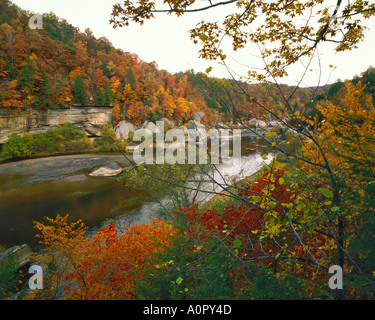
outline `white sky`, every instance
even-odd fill
[[[40,14],[54,12],[57,16],[66,20],[71,24],[83,31],[87,28],[91,29],[97,38],[104,36],[117,48],[121,48],[126,52],[135,53],[143,60],[147,62],[155,61],[160,69],[164,69],[172,73],[193,69],[197,72],[204,72],[209,66],[214,67],[210,75],[222,78],[229,78],[228,72],[215,62],[202,60],[198,58],[199,45],[194,45],[189,35],[188,30],[194,27],[200,20],[211,20],[215,21],[228,14],[228,9],[224,7],[202,13],[190,14],[180,18],[164,15],[146,22],[143,26],[133,25],[128,27],[113,29],[109,22],[113,4],[123,2],[120,0],[10,0],[23,9]],[[350,79],[364,71],[371,65],[375,65],[375,21],[371,21],[365,42],[361,43],[358,49],[346,53],[334,54],[332,45],[322,46],[319,52],[321,56],[319,68],[317,62],[312,67],[313,71],[307,73],[300,86],[312,86],[335,82],[339,77],[341,80]],[[245,75],[248,69],[236,62],[238,61],[246,65],[254,65],[256,52],[248,50],[235,55],[227,56],[231,66],[238,74]],[[279,81],[294,86],[301,75],[301,65],[297,65],[289,71],[290,77]],[[327,66],[331,64],[336,67],[333,71]],[[322,74],[318,83],[318,74]]]

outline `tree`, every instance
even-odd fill
[[[0,22],[1,20],[1,24],[6,23],[9,25],[12,25],[12,22],[7,12],[5,12],[1,15]]]
[[[52,88],[47,74],[45,70],[43,68],[41,71],[41,80],[39,86],[39,93],[38,95],[40,99],[40,103],[41,107],[46,108],[52,105]]]
[[[102,151],[118,151],[122,152],[125,151],[127,144],[125,141],[119,141],[116,136],[116,134],[111,124],[106,124],[102,129],[100,138],[97,138],[96,141]]]
[[[7,142],[3,145],[3,148],[1,153],[1,157],[8,159],[16,159],[29,157],[31,155],[31,151],[28,147],[23,138],[18,135],[14,133],[9,137]]]
[[[104,91],[104,105],[108,106],[111,105],[113,98],[113,94],[111,90],[111,87],[108,81],[106,82],[105,82],[103,87]]]
[[[11,81],[7,81],[1,86],[2,88],[0,91],[0,107],[5,108],[14,108],[16,113],[22,108],[24,107],[24,105],[22,101],[22,96],[18,89],[19,84],[17,80],[9,80]]]
[[[279,248],[275,258],[280,259],[285,271],[297,274],[302,264],[293,265],[292,260],[297,257],[311,268],[316,268],[317,275],[324,269],[326,273],[330,265],[339,265],[347,275],[355,270],[362,274],[361,268],[352,253],[348,251],[350,240],[347,224],[349,217],[340,209],[348,204],[347,211],[356,212],[355,204],[345,201],[351,192],[341,182],[349,177],[338,164],[345,158],[344,166],[362,163],[357,172],[364,170],[365,165],[372,167],[371,157],[366,150],[374,150],[363,130],[370,127],[364,119],[360,120],[361,129],[356,127],[360,143],[355,146],[346,142],[348,149],[337,157],[332,156],[336,147],[340,151],[340,137],[348,137],[334,128],[327,129],[329,117],[315,124],[309,116],[318,88],[314,88],[305,101],[292,101],[320,44],[326,42],[334,43],[336,52],[355,49],[364,38],[365,20],[375,16],[375,3],[356,1],[345,3],[339,0],[333,5],[323,1],[242,1],[210,2],[206,4],[178,1],[170,1],[160,4],[150,1],[138,3],[129,0],[113,6],[111,23],[115,27],[125,27],[132,23],[142,24],[160,14],[174,14],[178,17],[194,12],[206,12],[219,6],[228,6],[228,14],[222,20],[212,22],[202,21],[189,32],[193,42],[202,44],[199,53],[201,58],[214,61],[225,66],[240,95],[252,103],[255,108],[248,110],[248,116],[253,117],[257,107],[266,121],[274,118],[286,126],[299,132],[296,138],[309,143],[309,149],[305,143],[303,149],[287,150],[279,140],[285,132],[266,132],[263,137],[242,120],[236,100],[228,99],[228,106],[224,105],[231,119],[263,140],[279,154],[283,154],[287,164],[272,163],[267,183],[260,189],[241,198],[232,191],[242,189],[227,183],[220,183],[205,171],[216,184],[225,190],[226,195],[243,203],[249,211],[261,209],[267,218],[262,231],[262,241],[272,241]],[[244,74],[236,78],[226,59],[231,52],[222,45],[226,41],[230,42],[232,51],[244,50],[251,43],[260,51],[255,53],[265,65],[261,68],[249,66]],[[288,177],[279,177],[277,181],[273,172],[274,165],[292,168],[293,176],[288,187],[292,193],[289,199],[279,199],[273,191],[281,189]],[[278,83],[297,62],[306,63],[296,87],[289,89]],[[359,94],[352,90],[349,102],[362,113],[370,109],[368,100],[361,106],[355,98]],[[352,295],[352,290],[338,291],[335,296],[340,299]],[[259,83],[257,93],[250,92],[248,84],[255,81]],[[219,242],[216,257],[220,256],[225,245]],[[273,255],[264,250],[260,250],[264,260]],[[360,228],[360,222],[351,232],[357,233]],[[291,236],[278,239],[285,231]],[[365,141],[366,151],[358,151]],[[341,125],[344,120],[340,119],[335,126]],[[356,156],[348,157],[352,149]],[[370,244],[371,233],[366,228]],[[267,100],[275,101],[270,105]],[[290,251],[296,245],[300,247]],[[359,176],[359,181],[366,182]],[[240,219],[245,219],[245,212]],[[278,101],[272,99],[277,95]]]
[[[150,224],[134,225],[123,230],[112,223],[104,227],[90,239],[86,236],[86,228],[81,221],[69,222],[68,215],[64,216],[57,215],[55,219],[47,218],[45,223],[36,222],[35,227],[40,233],[38,234],[44,247],[41,253],[35,256],[34,260],[47,266],[44,279],[45,289],[29,293],[28,299],[52,299],[79,300],[83,299],[96,300],[133,299],[137,298],[137,292],[135,288],[135,280],[143,277],[143,269],[146,262],[152,263],[152,255],[163,250],[169,243],[176,232],[170,228],[161,220],[151,220]]]
[[[28,58],[25,63],[20,73],[19,78],[19,82],[21,90],[23,90],[28,93],[32,93],[34,89],[35,79],[36,66],[31,58]]]
[[[0,58],[0,78],[2,78],[6,76],[9,72],[8,70],[5,70],[6,64],[4,60],[5,59]]]
[[[100,89],[98,89],[97,98],[97,104],[101,106],[104,106],[106,101],[105,96],[102,90]]]
[[[120,107],[118,103],[115,103],[113,107],[113,111],[112,109],[114,121],[113,126],[116,127],[120,121]]]
[[[310,56],[321,42],[331,42],[336,44],[336,52],[354,49],[364,36],[364,24],[360,22],[360,18],[369,19],[375,14],[375,4],[358,0],[351,3],[344,4],[341,0],[336,1],[335,7],[322,1],[271,1],[267,2],[255,0],[241,1],[236,0],[211,2],[207,4],[194,5],[195,3],[180,1],[169,1],[159,5],[152,1],[148,1],[139,4],[128,0],[121,4],[114,4],[110,22],[115,27],[125,27],[132,23],[142,24],[160,14],[174,14],[178,17],[195,12],[207,12],[219,6],[224,6],[228,7],[229,14],[221,21],[210,22],[202,21],[194,28],[189,31],[194,43],[200,42],[203,46],[199,51],[201,58],[225,61],[226,54],[220,45],[224,38],[228,38],[234,51],[244,48],[247,43],[251,42],[268,49],[262,51],[262,58],[270,60],[263,74],[252,70],[249,75],[263,81],[267,76],[280,77],[287,75],[286,67],[298,61],[304,56]],[[250,30],[246,27],[254,25],[254,29]],[[355,22],[351,21],[356,18]]]
[[[357,283],[349,289],[352,295],[359,297],[368,296],[374,286],[375,277],[372,273],[374,252],[370,249],[373,245],[374,208],[373,183],[375,178],[374,159],[375,141],[374,137],[375,109],[372,103],[371,96],[364,94],[365,87],[359,83],[355,85],[346,80],[345,85],[345,95],[337,99],[335,103],[329,101],[326,106],[317,106],[324,118],[321,124],[321,134],[313,136],[319,143],[331,164],[331,168],[336,180],[340,194],[340,203],[336,210],[337,229],[336,235],[343,250],[347,251],[345,258],[348,268],[354,265],[357,269],[349,274],[350,279],[355,278],[361,285]],[[310,139],[304,143],[304,149],[314,161],[322,161],[322,157]],[[329,183],[328,179],[321,173],[317,172],[313,173],[314,169],[306,164],[304,170],[312,174],[312,178]]]
[[[87,100],[86,88],[82,78],[80,75],[77,75],[74,81],[73,88],[73,95],[75,100],[82,105],[85,105]]]

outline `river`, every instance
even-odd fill
[[[58,214],[63,215],[68,214],[72,220],[82,219],[91,232],[95,232],[106,219],[115,219],[122,225],[147,222],[149,217],[157,210],[159,204],[145,201],[135,201],[136,195],[133,190],[125,188],[117,178],[92,177],[88,174],[97,168],[112,162],[116,162],[124,168],[130,166],[130,162],[121,155],[115,154],[87,154],[34,159],[8,163],[0,165],[0,250],[26,243],[35,248],[37,243],[33,226],[33,221],[43,221],[44,217],[54,217]],[[259,169],[263,161],[262,156],[268,154],[268,150],[261,140],[256,141],[245,139],[242,143],[241,169],[239,166],[239,159],[235,159],[229,164],[220,164],[218,168],[220,173],[216,178],[220,179],[221,176],[236,174],[242,169],[245,176],[250,175]],[[200,201],[207,201],[207,193],[202,193]]]

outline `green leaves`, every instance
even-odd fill
[[[237,248],[241,246],[242,244],[241,240],[237,239],[233,242],[233,246]]]
[[[258,196],[253,196],[252,199],[253,202],[256,203],[261,201],[262,197]]]
[[[203,41],[207,41],[208,40],[208,36],[204,34],[200,34],[199,37],[200,40]]]
[[[317,189],[326,197],[329,198],[333,198],[333,192],[327,188],[321,188]]]

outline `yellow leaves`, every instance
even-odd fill
[[[269,131],[265,133],[265,137],[270,138],[276,136],[276,133],[272,131]]]
[[[142,270],[147,262],[152,263],[150,258],[153,253],[162,251],[176,233],[169,224],[161,220],[151,219],[150,224],[134,225],[127,228],[119,237],[112,223],[108,228],[103,228],[90,239],[85,236],[86,229],[81,221],[68,223],[68,216],[62,217],[58,215],[56,219],[46,218],[47,224],[36,222],[35,226],[41,233],[42,243],[46,245],[44,250],[33,258],[36,262],[48,266],[54,264],[57,271],[48,274],[46,278],[46,289],[42,293],[46,298],[50,298],[53,293],[52,287],[59,289],[62,283],[66,299],[132,299],[135,288],[135,280],[143,276]],[[170,263],[154,266],[160,268]]]
[[[375,111],[370,97],[363,93],[364,88],[359,82],[356,86],[346,80],[345,84],[346,94],[339,98],[337,103],[327,102],[325,107],[318,105],[317,108],[323,116],[324,120],[320,123],[321,127],[321,135],[313,135],[315,139],[322,149],[331,166],[334,173],[342,176],[341,170],[347,172],[346,184],[351,184],[360,177],[353,178],[349,163],[341,160],[349,155],[359,163],[366,163],[365,158],[372,158],[371,154],[375,147],[373,138],[375,135],[375,128],[373,124],[375,121]],[[319,149],[308,144],[308,141],[303,141],[303,147],[304,151],[315,157],[314,161],[322,163],[325,162]]]

